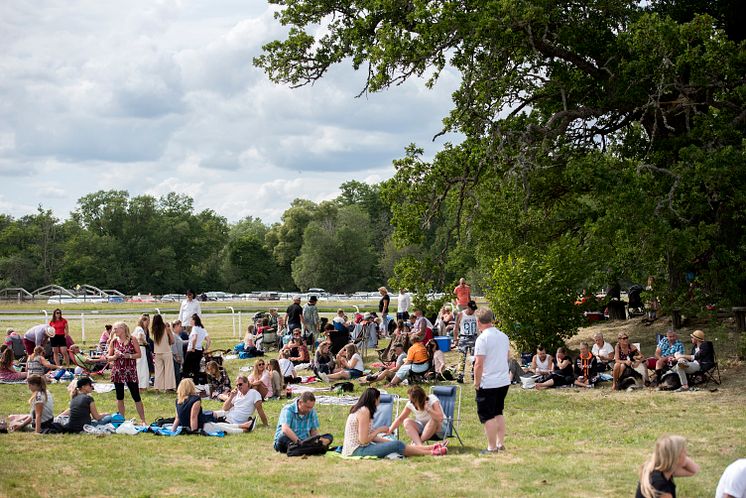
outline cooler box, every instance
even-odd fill
[[[437,344],[439,349],[444,353],[450,352],[451,346],[451,336],[437,336],[433,338]]]

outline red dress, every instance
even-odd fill
[[[121,357],[115,360],[112,367],[111,381],[114,383],[138,383],[138,378],[136,366],[136,359],[132,359]],[[126,343],[122,343],[118,338],[114,340],[114,351],[124,354],[129,354],[134,355],[136,351],[131,339]]]

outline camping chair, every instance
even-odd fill
[[[399,396],[388,394],[381,394],[379,406],[376,410],[372,421],[372,425],[371,429],[374,430],[380,427],[390,427],[393,421],[399,413],[398,404]],[[396,411],[393,410],[396,405]]]
[[[102,367],[98,369],[93,369],[96,365],[85,362],[80,360],[77,355],[69,351],[68,352],[71,363],[77,367],[79,367],[88,375],[103,375],[108,366],[108,363],[104,362]]]
[[[721,380],[719,366],[715,353],[713,352],[714,363],[710,368],[696,372],[688,376],[689,384],[690,385],[704,384],[706,386],[712,381],[717,385],[721,385]]]
[[[278,344],[278,340],[279,338],[277,332],[275,331],[270,332],[264,331],[261,338],[261,347],[260,349],[266,352],[274,349],[279,351]]]
[[[464,446],[463,442],[457,430],[457,426],[460,422],[461,400],[461,386],[450,385],[446,386],[433,386],[429,392],[435,395],[438,399],[445,415],[447,424],[444,437],[451,437],[455,434],[462,446]]]

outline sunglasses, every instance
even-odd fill
[[[238,382],[237,381],[236,386],[241,386],[245,384],[242,382]]]
[[[624,340],[628,339],[628,338],[627,336],[623,336],[618,338],[621,340],[625,339]]]

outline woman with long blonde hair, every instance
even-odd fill
[[[112,365],[111,380],[115,387],[118,411],[121,415],[125,416],[124,393],[124,385],[127,385],[143,425],[147,425],[145,421],[144,407],[141,400],[138,379],[138,373],[136,365],[137,359],[141,358],[142,352],[140,345],[130,334],[128,326],[123,322],[117,322],[112,326],[113,338],[109,344],[109,350],[106,358]]]
[[[636,494],[636,498],[676,498],[676,488],[673,477],[686,477],[694,475],[699,471],[699,466],[688,457],[686,447],[686,438],[676,435],[663,435],[656,440],[655,448],[649,459],[642,466],[640,472],[640,480]]]
[[[191,378],[183,378],[177,388],[176,415],[171,431],[176,431],[180,426],[190,431],[195,432],[203,428],[205,421],[205,417],[202,410],[200,397],[197,393],[196,386]]]

